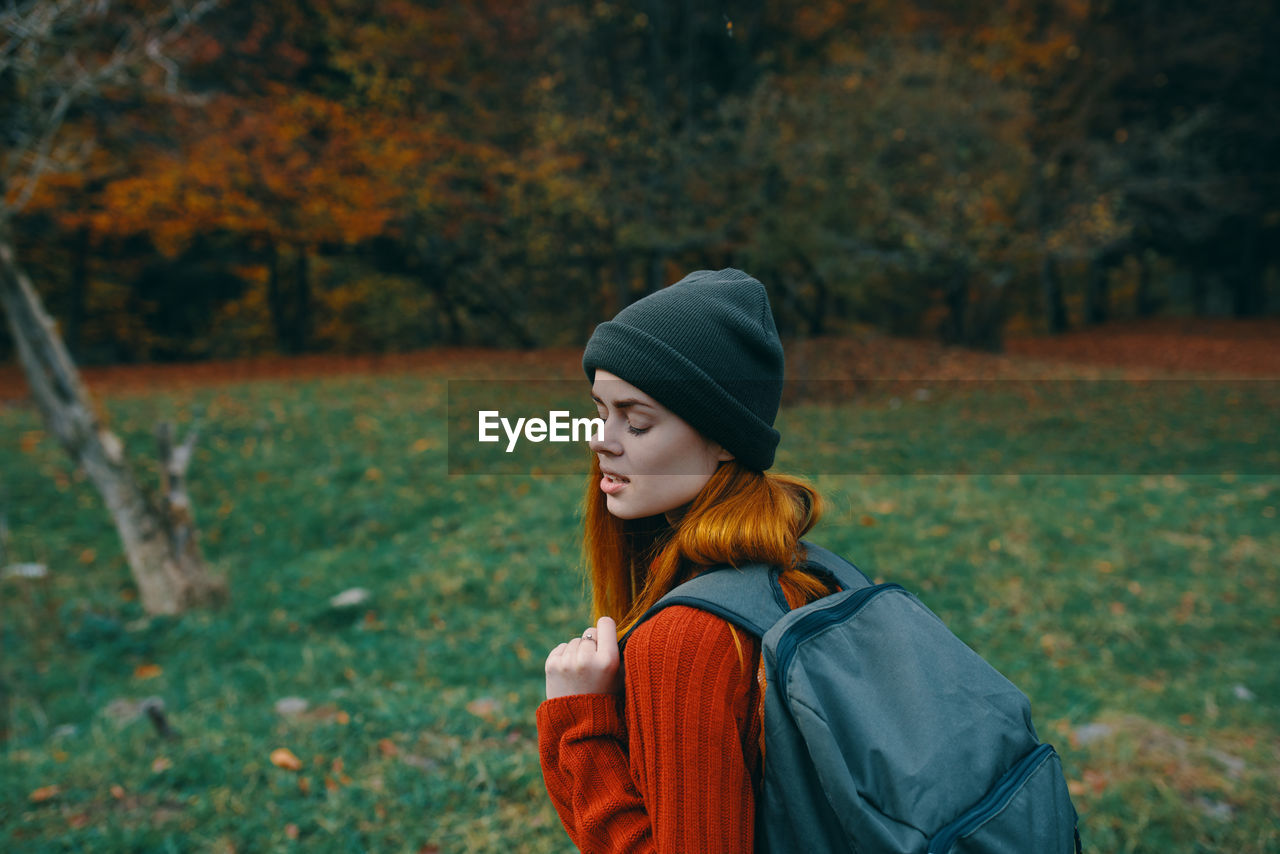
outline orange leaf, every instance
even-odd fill
[[[276,748],[270,755],[270,760],[273,765],[287,770],[298,771],[302,769],[302,762],[293,752],[286,748]]]
[[[59,786],[55,784],[38,788],[30,794],[30,800],[34,803],[40,803],[51,799],[57,796],[60,792]]]
[[[499,704],[494,698],[485,696],[478,698],[467,703],[466,708],[468,712],[476,716],[487,720],[495,717],[499,709]]]
[[[153,664],[143,664],[134,669],[134,677],[138,679],[149,679],[157,677],[162,674],[162,669],[159,665]]]

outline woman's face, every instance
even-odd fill
[[[708,481],[720,463],[734,457],[715,443],[706,439],[687,423],[636,387],[604,370],[597,370],[592,388],[592,396],[605,423],[602,437],[589,443],[605,475],[598,486],[606,495],[607,510],[615,517],[629,520],[665,513],[669,521],[674,521]]]

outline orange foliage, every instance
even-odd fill
[[[181,150],[156,157],[140,175],[110,183],[101,194],[101,204],[89,221],[99,234],[149,233],[162,252],[175,253],[200,232],[223,231],[259,236],[286,243],[353,243],[380,234],[410,197],[432,192],[433,163],[446,146],[430,126],[398,124],[379,111],[357,111],[311,93],[273,89],[266,97],[251,99],[223,96],[212,99],[198,119],[201,131]]]

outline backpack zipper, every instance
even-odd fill
[[[778,665],[777,682],[785,698],[787,671],[800,643],[829,627],[850,618],[866,605],[871,598],[881,593],[896,590],[906,591],[895,582],[860,588],[852,595],[832,605],[815,609],[799,619],[783,634],[775,649]]]
[[[929,854],[947,854],[960,838],[972,832],[1005,807],[1026,781],[1054,751],[1052,745],[1045,743],[1037,746],[1008,772],[1002,780],[976,804],[951,823],[943,828],[935,835],[928,848]]]

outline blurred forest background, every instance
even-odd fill
[[[857,325],[998,351],[1008,333],[1065,331],[1123,316],[1263,316],[1280,308],[1277,267],[1280,249],[1280,6],[1268,0],[1077,0],[782,2],[483,0],[465,3],[347,0],[295,2],[217,4],[137,75],[70,102],[37,183],[7,173],[10,240],[80,364],[199,360],[269,353],[402,351],[437,345],[557,346],[581,344],[597,321],[695,267],[741,266],[769,284],[784,336],[835,334]],[[144,2],[80,4],[93,12],[60,35],[68,51],[107,49]],[[32,74],[10,61],[0,75],[0,130],[11,148],[32,124]],[[0,359],[13,357],[8,330],[0,330]]]

